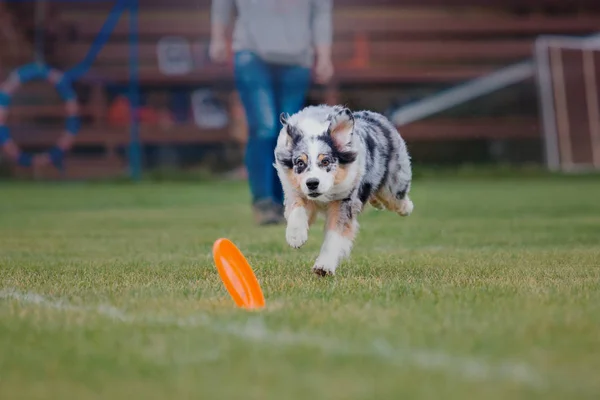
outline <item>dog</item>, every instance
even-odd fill
[[[409,196],[412,178],[411,160],[404,140],[386,117],[370,110],[353,112],[342,106],[319,105],[306,107],[292,116],[282,113],[279,118],[282,125],[274,152],[275,160],[274,164],[284,192],[284,216],[287,222],[286,241],[292,248],[299,248],[307,242],[309,229],[319,213],[326,217],[324,240],[312,271],[320,276],[333,275],[341,261],[349,257],[359,226],[357,218],[367,203],[378,209],[385,209],[406,217],[413,212],[414,205]]]

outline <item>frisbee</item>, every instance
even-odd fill
[[[213,257],[219,274],[227,290],[238,307],[249,309],[258,309],[264,307],[265,301],[263,294],[258,281],[253,271],[248,262],[240,250],[229,240],[224,238],[220,238],[213,244]]]

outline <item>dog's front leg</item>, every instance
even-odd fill
[[[350,255],[354,239],[358,230],[358,221],[355,219],[358,213],[356,207],[354,207],[352,201],[336,201],[329,204],[327,211],[327,220],[325,238],[318,257],[313,268],[313,272],[321,276],[330,275],[334,275],[337,267],[342,260]]]
[[[309,226],[313,221],[315,213],[315,208],[313,204],[300,198],[292,200],[286,210],[287,221],[286,236],[286,240],[289,245],[294,248],[298,248],[305,244],[308,238],[308,234]]]

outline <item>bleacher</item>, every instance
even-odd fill
[[[0,43],[3,43],[0,47],[0,76],[4,77],[9,73],[14,66],[18,65],[31,56],[31,46],[20,32],[14,15],[7,9],[5,4],[0,3]]]
[[[400,93],[407,87],[443,87],[487,74],[503,66],[531,56],[533,41],[537,35],[550,33],[584,35],[597,30],[600,25],[600,13],[595,2],[579,0],[565,6],[563,2],[450,0],[446,1],[336,0],[334,23],[335,38],[334,47],[335,79],[325,87],[314,85],[309,96],[313,102],[343,103],[365,107],[386,107],[379,92]],[[191,121],[179,123],[143,123],[140,134],[143,144],[222,143],[242,145],[246,136],[243,113],[232,83],[232,66],[211,65],[207,55],[210,32],[210,0],[144,0],[140,10],[140,84],[145,93],[151,91],[163,92],[173,87],[209,87],[228,106],[230,117],[230,124],[222,129],[200,128]],[[99,147],[95,161],[86,161],[104,173],[113,173],[124,168],[124,162],[117,152],[129,143],[129,128],[110,122],[112,100],[109,88],[127,87],[129,77],[128,16],[124,14],[110,39],[99,55],[90,71],[77,84],[84,123],[76,143],[78,147]],[[47,61],[60,69],[68,69],[82,60],[105,20],[113,2],[75,3],[50,3],[48,29],[58,41],[47,49]],[[410,141],[448,139],[457,140],[479,138],[536,138],[540,136],[537,116],[504,118],[485,116],[470,118],[432,118],[403,127],[403,135]],[[38,134],[27,129],[15,133],[14,137],[22,148],[42,148],[51,146],[62,130],[63,104],[49,95],[43,83],[36,86],[44,100],[12,107],[10,116],[15,125],[25,121],[50,120],[51,127]],[[159,69],[156,47],[159,40],[166,36],[182,36],[191,42],[196,65],[194,71],[181,75],[166,75]],[[86,175],[83,158],[72,175]]]

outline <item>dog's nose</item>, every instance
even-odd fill
[[[318,188],[319,184],[319,180],[315,178],[311,178],[306,181],[306,185],[309,190],[315,190]]]

